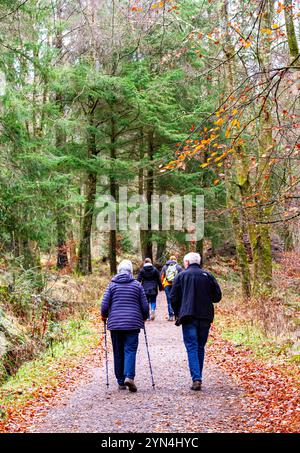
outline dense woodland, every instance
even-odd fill
[[[298,121],[299,63],[297,2],[173,1],[158,2],[96,1],[50,1],[2,2],[1,31],[1,69],[6,85],[1,98],[1,255],[8,265],[38,271],[42,255],[49,254],[57,245],[57,266],[61,269],[71,261],[78,273],[92,273],[91,238],[94,230],[95,202],[98,195],[108,192],[116,198],[119,186],[127,185],[132,192],[144,194],[149,201],[153,193],[205,194],[206,218],[205,239],[211,240],[213,252],[226,238],[234,242],[241,271],[245,294],[270,292],[272,283],[271,234],[277,232],[287,251],[297,247],[299,159]],[[183,237],[169,233],[154,234],[142,232],[140,240],[142,255],[153,256],[152,245],[157,244],[156,261],[164,257],[168,241],[181,242]],[[116,255],[131,247],[130,238],[112,230],[106,248],[112,272],[116,271]],[[252,278],[249,266],[249,254],[254,261]],[[250,253],[245,244],[248,237],[250,244]]]
[[[24,317],[28,308],[34,306],[29,318],[43,316],[44,309],[49,310],[48,288],[64,275],[88,276],[94,272],[103,274],[108,262],[110,273],[115,273],[118,260],[124,256],[136,256],[139,262],[150,256],[159,267],[172,252],[181,259],[186,251],[196,250],[201,253],[205,264],[228,253],[235,261],[242,300],[270,300],[274,292],[273,269],[280,254],[297,257],[299,252],[300,102],[300,6],[298,0],[164,0],[0,0],[0,226],[1,304],[11,314]],[[152,195],[205,195],[205,228],[203,240],[193,243],[185,242],[185,231],[141,231],[139,237],[123,231],[99,232],[96,225],[98,196],[110,194],[117,200],[119,188],[127,186],[129,194],[143,195],[149,204]]]

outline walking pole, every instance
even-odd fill
[[[105,353],[106,371],[106,383],[107,389],[109,388],[109,384],[108,369],[108,357],[107,340],[107,335],[106,320],[104,320],[104,331],[105,349]]]
[[[147,352],[149,364],[150,371],[152,383],[153,390],[155,390],[155,384],[154,380],[152,367],[150,357],[148,342],[146,331],[145,324],[144,326],[144,330],[145,340]]]

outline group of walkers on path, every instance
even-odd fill
[[[149,304],[150,314],[150,320],[155,320],[156,301],[158,290],[162,291],[164,289],[166,295],[168,307],[168,321],[174,321],[174,312],[172,306],[170,293],[171,291],[173,282],[178,273],[183,271],[182,267],[178,264],[175,256],[171,256],[170,258],[163,267],[160,273],[153,265],[150,258],[145,258],[144,265],[140,271],[137,280],[142,284]]]
[[[192,380],[191,390],[201,390],[203,365],[204,364],[205,348],[211,324],[214,318],[214,304],[220,301],[222,296],[220,287],[214,276],[209,272],[201,268],[201,258],[199,254],[191,252],[186,255],[183,261],[185,270],[178,264],[175,256],[171,256],[162,269],[160,273],[153,265],[150,259],[146,258],[136,280],[133,276],[133,268],[131,260],[124,260],[119,264],[117,275],[113,277],[106,289],[102,300],[101,309],[102,318],[111,332],[114,360],[114,370],[120,391],[128,389],[132,392],[136,392],[137,388],[134,381],[136,365],[136,358],[140,329],[144,328],[145,320],[155,320],[156,300],[159,290],[165,290],[168,307],[168,321],[174,321],[177,326],[182,325],[183,339],[187,353],[190,372]]]

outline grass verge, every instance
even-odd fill
[[[215,323],[220,333],[222,339],[229,341],[236,347],[250,348],[255,357],[269,361],[280,361],[284,360],[287,363],[293,364],[299,363],[299,356],[295,355],[291,357],[289,353],[291,346],[291,341],[279,342],[276,339],[266,335],[258,325],[247,320],[229,319],[227,315],[219,314]]]
[[[39,397],[47,398],[50,394],[50,390],[56,387],[59,383],[61,373],[66,369],[76,367],[79,359],[87,355],[91,354],[92,350],[96,348],[99,343],[99,329],[94,315],[87,319],[72,318],[65,321],[61,324],[61,340],[55,342],[42,354],[34,360],[23,364],[14,376],[10,377],[0,388],[0,418],[5,420],[10,413],[32,401]]]

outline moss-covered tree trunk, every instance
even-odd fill
[[[237,192],[236,188],[231,184],[227,184],[227,205],[230,209],[231,215],[231,220],[234,236],[238,265],[241,273],[242,289],[244,299],[250,298],[251,294],[251,276],[248,257],[247,251],[245,245],[244,239],[245,229],[243,224],[242,213],[242,209],[238,208],[239,203],[239,199],[236,192]]]
[[[260,133],[260,157],[258,169],[260,176],[258,183],[256,187],[258,193],[263,195],[264,200],[266,200],[265,206],[260,206],[259,199],[255,200],[256,205],[252,209],[252,214],[249,219],[248,227],[253,259],[253,295],[257,297],[270,295],[272,291],[272,261],[271,246],[270,227],[269,223],[272,207],[269,203],[271,195],[269,179],[264,179],[264,172],[269,163],[262,156],[266,150],[272,148],[272,122],[268,116],[269,112],[264,112],[261,118]]]
[[[299,73],[299,47],[294,23],[293,0],[285,0],[284,2],[285,24],[288,43],[290,58],[290,64],[294,67],[292,68],[291,77],[294,79],[295,83],[291,88],[293,91],[293,89],[297,90],[297,82],[300,78]],[[283,236],[284,241],[285,251],[292,251],[294,248],[294,237],[292,227],[288,221],[284,221]],[[287,164],[287,182],[292,186],[294,173],[292,164],[290,160]],[[286,209],[289,209],[289,201],[286,199],[285,205]],[[295,100],[298,96],[298,93],[295,91]],[[299,109],[299,100],[298,102],[298,111]]]
[[[236,173],[231,170],[227,170],[226,185],[227,199],[227,203],[230,213],[234,236],[238,265],[240,270],[243,295],[245,299],[251,297],[251,275],[247,251],[245,246],[244,239],[245,225],[246,219],[243,213],[242,204],[243,191],[246,183],[249,179],[249,166],[247,161],[244,157],[246,152],[241,147],[237,150],[236,157]],[[225,68],[226,91],[228,96],[234,91],[235,85],[235,74],[237,70],[236,66],[235,51],[231,39],[229,28],[228,0],[224,0],[224,15],[226,31],[224,49],[227,60]],[[238,207],[242,208],[239,211]]]
[[[255,191],[259,198],[255,199],[255,205],[252,216],[253,222],[249,223],[250,240],[252,249],[254,269],[253,280],[253,293],[256,298],[270,295],[272,291],[272,263],[271,248],[270,227],[269,222],[272,209],[270,202],[271,197],[270,178],[270,173],[271,168],[270,163],[272,152],[274,146],[272,134],[272,128],[273,124],[272,115],[272,103],[269,97],[264,102],[259,121],[258,136],[258,162]],[[264,83],[270,83],[271,43],[265,36],[261,43],[258,59],[260,69],[264,75]],[[271,29],[272,25],[272,12],[274,5],[271,0],[266,0],[262,16],[261,25],[262,29]],[[262,204],[260,199],[264,199]]]
[[[299,57],[299,48],[296,33],[294,24],[293,11],[293,1],[291,0],[284,0],[284,4],[285,22],[287,36],[290,55],[291,59],[291,63],[293,64],[294,60]]]

